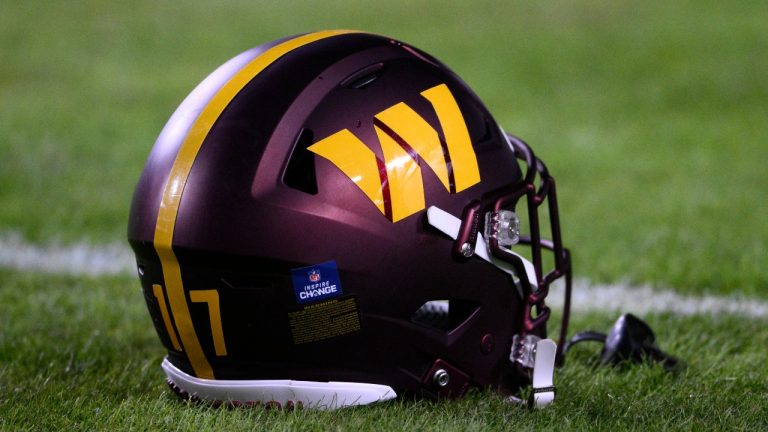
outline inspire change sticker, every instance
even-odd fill
[[[298,303],[308,303],[338,296],[342,294],[338,270],[335,260],[311,266],[291,270],[292,280],[296,298]]]

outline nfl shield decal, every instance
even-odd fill
[[[328,261],[328,262],[317,264],[312,266],[294,269],[291,270],[292,281],[297,303],[308,303],[335,297],[342,294],[336,261]]]

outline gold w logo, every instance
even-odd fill
[[[452,94],[444,83],[419,93],[432,104],[441,126],[444,142],[427,121],[406,104],[402,102],[390,107],[374,116],[374,126],[384,159],[380,160],[369,147],[346,128],[310,146],[309,150],[333,163],[358,186],[390,221],[396,222],[425,208],[424,190],[419,162],[423,161],[436,175],[448,192],[455,193],[460,192],[480,182],[480,176],[476,157],[463,116]]]

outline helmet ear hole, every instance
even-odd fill
[[[434,329],[449,333],[459,327],[478,311],[480,307],[477,303],[465,300],[430,300],[421,305],[411,316],[411,321],[434,328]]]
[[[311,129],[303,128],[297,136],[294,146],[283,176],[283,183],[289,187],[315,196],[318,192],[314,159],[314,154],[307,149],[312,145],[314,140],[314,135]]]

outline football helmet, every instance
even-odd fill
[[[543,406],[554,398],[552,375],[557,345],[545,337],[549,311],[545,303],[551,282],[564,276],[567,298],[570,294],[570,258],[561,241],[555,185],[545,166],[522,140],[504,133],[472,90],[441,62],[414,47],[387,37],[352,31],[323,31],[280,39],[248,50],[223,64],[194,89],[173,114],[158,137],[135,190],[127,235],[134,251],[144,297],[157,332],[168,353],[162,365],[172,389],[184,397],[227,403],[335,408],[389,399],[400,393],[436,398],[459,397],[474,385],[512,396],[533,383],[532,401]],[[560,340],[566,334],[569,302],[566,297]],[[538,213],[543,207],[548,212],[548,223]],[[552,240],[541,238],[544,226]]]

